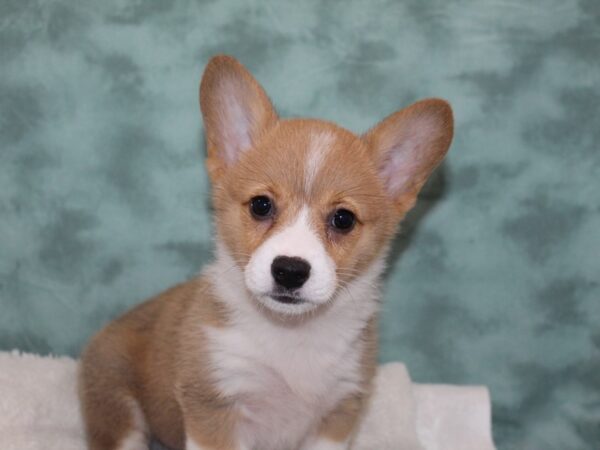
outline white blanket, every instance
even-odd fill
[[[491,412],[488,391],[483,387],[463,387],[440,385],[428,385],[412,383],[404,365],[396,362],[380,366],[376,379],[374,395],[353,447],[358,450],[494,450],[491,434]],[[76,379],[77,361],[66,357],[44,357],[16,352],[0,352],[0,450],[85,450],[85,442],[76,391]]]

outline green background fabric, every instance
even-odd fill
[[[209,209],[209,187],[203,165],[204,143],[197,98],[198,81],[204,66],[213,53],[230,53],[247,65],[265,87],[283,116],[312,116],[332,120],[355,131],[363,131],[388,114],[422,97],[441,96],[453,103],[457,134],[446,162],[431,180],[396,242],[386,283],[382,331],[382,361],[403,360],[416,381],[489,385],[494,403],[494,435],[500,449],[599,449],[600,442],[600,4],[597,0],[499,1],[455,0],[367,1],[80,1],[0,0],[0,348],[77,355],[88,337],[105,322],[139,301],[197,273],[211,257],[213,242]]]

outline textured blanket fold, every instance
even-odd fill
[[[466,387],[416,384],[412,382],[404,365],[396,362],[380,366],[376,379],[374,395],[353,447],[358,450],[492,450],[490,399],[485,387]],[[85,442],[76,391],[77,361],[67,357],[44,357],[16,352],[0,352],[0,450],[85,450]],[[153,444],[152,448],[159,450],[160,446]]]

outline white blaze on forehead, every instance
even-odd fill
[[[334,292],[337,284],[335,264],[327,252],[322,242],[310,224],[310,212],[308,206],[303,206],[295,220],[286,227],[269,238],[255,251],[245,269],[245,278],[248,289],[259,298],[268,295],[273,292],[275,285],[271,272],[271,266],[274,259],[278,256],[298,257],[307,261],[311,265],[310,275],[305,284],[298,290],[298,294],[303,298],[312,303],[323,303],[330,299]]]
[[[313,132],[310,137],[310,141],[306,156],[304,179],[305,183],[305,190],[308,192],[316,179],[325,158],[327,154],[330,150],[335,140],[334,134],[328,131]]]

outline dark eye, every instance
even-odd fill
[[[272,202],[270,198],[266,196],[256,196],[251,199],[250,204],[250,210],[254,218],[258,220],[264,220],[268,218],[272,215],[273,207]]]
[[[346,209],[339,209],[334,212],[331,221],[331,226],[337,230],[341,232],[348,232],[354,227],[356,220],[355,215],[350,211]]]

